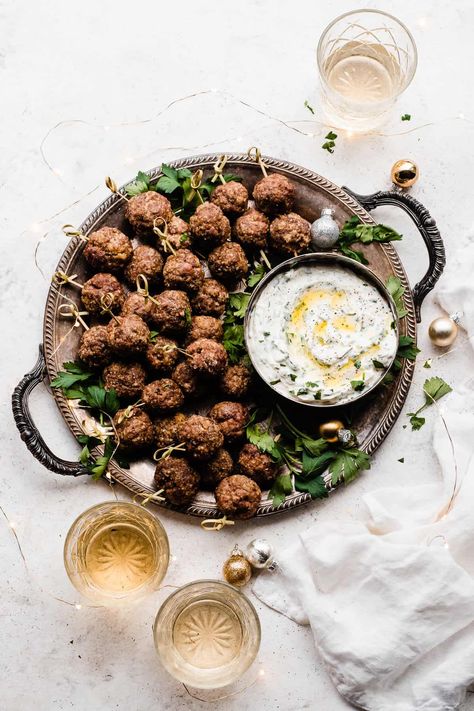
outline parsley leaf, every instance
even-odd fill
[[[402,121],[410,121],[411,119],[411,115],[406,113],[402,115],[401,118]]]
[[[287,495],[292,493],[293,489],[291,478],[289,474],[282,474],[277,476],[269,492],[268,498],[273,500],[272,501],[273,506],[278,507],[285,499]]]
[[[342,228],[336,245],[343,254],[363,264],[369,263],[362,252],[353,249],[353,243],[358,242],[366,245],[375,242],[383,243],[401,240],[402,236],[392,228],[382,224],[378,224],[374,225],[361,223],[360,219],[356,216],[352,216],[344,224]]]
[[[297,491],[309,493],[313,499],[322,498],[328,497],[328,491],[323,480],[322,476],[317,476],[312,479],[306,481],[299,478],[295,479],[295,488]]]
[[[137,175],[134,181],[125,187],[126,192],[129,196],[133,196],[149,191],[153,191],[157,189],[150,185],[150,178],[147,174],[142,171],[138,171]]]
[[[368,455],[360,450],[355,448],[343,449],[337,452],[336,456],[330,464],[329,469],[333,486],[343,480],[346,484],[357,476],[359,472],[365,469],[370,469],[370,459]]]
[[[361,391],[363,390],[365,386],[365,382],[362,380],[351,380],[351,385],[354,391]]]
[[[64,371],[58,372],[57,376],[51,382],[51,388],[69,389],[78,382],[86,381],[94,377],[94,373],[84,369],[80,363],[74,362],[65,362],[63,365]]]
[[[304,102],[305,109],[306,107],[314,116],[315,112],[313,108],[306,99]]]
[[[410,419],[410,423],[412,426],[412,430],[419,430],[425,423],[425,418],[419,416],[419,414],[434,402],[437,401],[452,391],[451,386],[439,377],[435,376],[424,381],[423,389],[425,400],[424,404],[414,413],[407,413],[407,415]]]
[[[393,275],[391,275],[386,282],[386,286],[394,301],[398,317],[402,318],[407,315],[407,311],[404,306],[403,295],[405,291],[405,286],[401,282],[399,278]]]
[[[250,274],[247,280],[247,284],[249,288],[252,288],[262,280],[266,273],[266,269],[263,263],[255,263],[254,269]]]

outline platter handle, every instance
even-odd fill
[[[360,195],[343,186],[344,191],[352,197],[368,211],[372,210],[382,205],[394,205],[399,207],[410,216],[421,235],[427,248],[429,257],[429,265],[427,271],[420,281],[413,287],[413,298],[417,322],[421,322],[421,306],[425,297],[434,287],[442,273],[446,262],[445,250],[443,242],[435,221],[425,207],[409,194],[396,191],[381,191],[368,195]]]
[[[64,460],[54,455],[44,441],[34,423],[29,410],[28,402],[30,394],[37,385],[43,382],[46,372],[46,368],[42,345],[40,345],[38,360],[32,369],[22,379],[12,393],[12,407],[14,419],[21,438],[35,458],[49,470],[57,474],[69,476],[89,475],[88,470],[78,462],[72,462]]]

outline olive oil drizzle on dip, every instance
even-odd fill
[[[284,395],[290,395],[304,402],[319,400],[329,403],[340,404],[350,401],[361,391],[376,384],[392,361],[397,349],[397,336],[390,307],[376,287],[349,270],[338,266],[322,266],[314,264],[300,266],[276,275],[258,296],[249,321],[249,337],[254,365],[268,383]]]

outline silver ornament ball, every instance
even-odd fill
[[[260,569],[269,568],[273,563],[273,551],[272,547],[266,539],[258,538],[253,540],[248,544],[245,552],[245,556],[251,565],[255,568]]]
[[[334,210],[330,208],[323,208],[321,212],[321,217],[313,222],[311,226],[311,238],[313,248],[317,250],[327,250],[332,249],[339,237],[339,228],[336,222],[333,218]]]

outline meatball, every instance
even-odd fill
[[[137,292],[134,292],[129,294],[126,298],[121,311],[122,316],[136,315],[143,319],[146,323],[155,324],[157,315],[157,306],[151,299]]]
[[[253,196],[257,209],[266,214],[277,214],[290,212],[293,207],[295,199],[295,189],[294,184],[285,176],[277,173],[273,173],[257,182],[253,190]]]
[[[134,249],[132,257],[130,261],[125,269],[124,274],[126,280],[131,286],[135,286],[138,276],[141,274],[145,276],[150,286],[157,285],[163,269],[163,261],[162,257],[158,251],[150,246],[140,245]]]
[[[198,206],[195,213],[190,219],[190,230],[192,238],[196,241],[200,249],[208,251],[221,244],[230,238],[231,230],[229,221],[222,211],[217,205],[208,202]]]
[[[248,202],[248,192],[246,188],[242,183],[235,181],[231,181],[224,184],[218,185],[213,192],[211,198],[211,202],[219,207],[226,216],[230,218],[240,215],[246,210]]]
[[[140,397],[148,410],[157,411],[170,412],[179,409],[184,401],[184,396],[180,388],[172,379],[166,378],[162,378],[151,382],[145,386]]]
[[[175,215],[168,224],[167,238],[168,242],[175,251],[184,248],[189,248],[191,245],[191,238],[189,232],[189,224],[182,219],[176,216]]]
[[[186,341],[188,343],[204,338],[218,341],[222,341],[223,335],[223,325],[222,321],[212,316],[198,315],[199,316],[192,316],[190,329],[187,334]]]
[[[142,235],[152,234],[155,220],[161,218],[167,222],[171,220],[173,216],[170,202],[167,198],[159,193],[152,191],[148,191],[131,197],[128,201],[125,213],[126,218],[137,234]]]
[[[190,415],[181,427],[180,432],[181,439],[185,444],[187,454],[194,459],[203,461],[211,459],[223,445],[224,441],[223,435],[217,424],[210,418],[198,415]]]
[[[226,288],[216,280],[211,278],[206,278],[196,295],[192,299],[192,303],[193,309],[196,314],[203,315],[220,316],[224,314],[228,298],[228,293]]]
[[[291,256],[300,254],[308,249],[311,243],[310,230],[310,225],[306,220],[296,213],[291,213],[275,218],[271,224],[270,231],[270,245],[273,249],[281,254]]]
[[[174,381],[179,385],[185,396],[193,398],[194,397],[200,397],[204,392],[203,384],[190,366],[186,361],[179,363],[173,371],[171,376]]]
[[[238,399],[244,397],[248,392],[252,378],[252,374],[249,368],[243,364],[235,364],[227,367],[220,380],[220,388],[222,393],[228,397]]]
[[[204,271],[197,256],[187,249],[180,249],[175,254],[168,257],[163,270],[163,275],[165,288],[170,289],[175,289],[194,292],[198,291],[204,280]]]
[[[104,313],[104,308],[109,308],[112,312],[117,313],[121,308],[125,300],[125,292],[123,287],[117,279],[113,275],[106,273],[97,273],[84,283],[81,294],[81,301],[87,311],[92,315],[99,315]]]
[[[246,247],[258,250],[265,249],[267,243],[267,239],[269,231],[270,222],[267,216],[263,213],[251,207],[241,216],[236,221],[234,227],[234,234],[237,240]]]
[[[175,290],[165,290],[156,296],[157,312],[156,324],[161,333],[168,334],[180,334],[188,328],[191,322],[191,306],[188,297],[183,291]]]
[[[236,465],[236,471],[240,474],[253,479],[263,489],[269,488],[273,482],[276,476],[277,465],[269,455],[259,450],[256,445],[248,443],[244,445],[239,454]]]
[[[154,430],[152,422],[147,414],[137,407],[123,409],[118,411],[114,417],[114,424],[119,447],[122,450],[133,452],[139,451],[150,447],[154,441]]]
[[[197,493],[199,488],[199,476],[186,460],[181,458],[170,456],[158,462],[155,472],[154,481],[157,489],[162,490],[165,497],[168,502],[176,506],[184,506],[189,504]]]
[[[105,326],[97,325],[83,332],[78,349],[78,358],[89,367],[94,368],[102,367],[111,361],[112,357],[111,351],[107,337],[107,330]]]
[[[83,252],[84,259],[94,271],[113,272],[121,270],[128,262],[132,256],[133,249],[129,238],[118,229],[111,227],[103,227],[98,230],[90,234],[86,245]]]
[[[212,275],[216,277],[223,282],[229,284],[233,284],[246,276],[249,269],[249,264],[244,251],[240,245],[234,242],[228,242],[215,249],[209,254],[208,265]]]
[[[109,344],[114,352],[129,355],[134,355],[142,353],[146,350],[149,343],[150,332],[148,327],[144,321],[139,316],[133,315],[127,316],[120,316],[112,318],[107,326],[107,331]]]
[[[227,443],[232,443],[242,438],[245,434],[245,430],[249,417],[249,412],[247,407],[241,403],[229,401],[224,401],[214,405],[208,414],[218,425],[224,436]]]
[[[247,519],[255,515],[261,500],[261,488],[251,479],[242,475],[231,475],[223,479],[216,488],[215,493],[216,502],[219,509],[222,513],[232,518],[241,519]]]
[[[155,432],[155,442],[158,449],[166,448],[180,443],[181,428],[186,420],[186,416],[182,413],[175,413],[177,414],[157,418],[154,422]]]
[[[187,352],[189,356],[189,364],[192,370],[203,375],[214,376],[222,375],[227,365],[227,353],[223,345],[213,340],[206,338],[201,338],[191,343],[187,348]]]
[[[226,477],[232,475],[233,465],[233,461],[231,456],[227,450],[221,447],[217,452],[212,459],[202,464],[199,469],[201,477],[201,482],[204,488],[214,490],[219,483]]]
[[[176,342],[165,337],[157,336],[155,340],[147,346],[146,357],[147,361],[152,368],[158,372],[167,373],[171,371],[176,364],[179,357],[179,352]]]
[[[102,375],[105,389],[115,389],[119,398],[127,400],[133,400],[139,397],[144,387],[146,376],[143,366],[139,363],[124,363],[116,361],[105,367]]]

